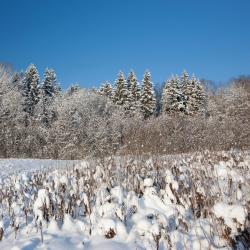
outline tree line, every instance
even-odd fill
[[[1,64],[0,69],[0,157],[26,157],[72,159],[80,159],[88,156],[103,157],[116,154],[163,154],[182,153],[209,149],[210,150],[248,149],[250,144],[250,102],[250,77],[239,77],[223,88],[215,90],[209,88],[206,81],[199,81],[194,75],[190,77],[185,70],[180,76],[176,75],[171,77],[160,87],[153,84],[150,72],[146,71],[141,82],[138,81],[135,72],[131,71],[126,78],[124,72],[119,72],[116,80],[113,85],[107,81],[98,89],[87,89],[81,88],[77,85],[71,85],[67,90],[63,91],[58,83],[56,73],[53,69],[45,69],[42,79],[35,65],[29,65],[25,72],[14,72]]]
[[[111,83],[106,82],[99,88],[99,93],[109,98],[115,104],[122,106],[128,115],[132,115],[136,112],[140,112],[143,118],[147,118],[163,113],[171,114],[176,113],[180,113],[188,115],[193,115],[199,113],[205,113],[206,105],[206,95],[204,87],[194,74],[191,79],[185,70],[180,77],[177,75],[172,77],[168,80],[166,82],[161,90],[161,98],[157,100],[151,78],[151,75],[149,71],[145,72],[141,85],[138,81],[135,73],[132,70],[128,75],[127,81],[123,72],[119,72],[113,88]],[[157,112],[157,101],[160,104]]]

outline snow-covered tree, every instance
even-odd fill
[[[48,67],[45,71],[44,76],[44,80],[42,84],[41,89],[44,95],[45,96],[50,98],[54,98],[58,95],[59,95],[61,90],[59,84],[58,84],[55,71],[52,69],[48,69]]]
[[[134,111],[139,108],[140,104],[140,88],[137,79],[136,74],[132,71],[131,71],[128,76],[127,82],[127,86],[129,94],[128,94],[130,105],[130,110]]]
[[[141,106],[141,111],[145,119],[153,115],[155,111],[156,106],[156,102],[154,94],[153,85],[151,80],[151,76],[149,71],[147,71],[144,75],[142,83],[142,87],[140,100]]]
[[[193,108],[194,108],[194,112],[200,112],[204,113],[206,108],[207,102],[207,96],[206,91],[204,85],[197,79],[195,79],[195,94],[195,104]]]
[[[206,111],[205,110],[206,96],[204,88],[194,74],[191,79],[188,79],[188,81],[185,81],[183,86],[182,87],[183,94],[185,98],[186,109],[186,113],[190,115],[192,115]]]
[[[188,84],[189,80],[189,75],[187,71],[185,69],[182,73],[179,82],[180,80],[180,86],[182,87],[187,84]]]
[[[125,110],[129,110],[129,104],[128,95],[129,93],[127,89],[125,76],[123,72],[119,72],[118,77],[115,83],[115,88],[113,96],[113,101],[115,104],[123,106]]]
[[[185,70],[180,78],[177,76],[168,80],[163,91],[162,104],[163,102],[163,113],[183,113],[189,115],[195,114],[199,112],[203,112],[205,108],[206,97],[204,88],[194,75],[190,80],[188,74]]]
[[[0,124],[0,157],[11,157],[15,156],[21,136],[22,133],[24,113],[21,105],[23,97],[18,90],[17,85],[13,84],[13,77],[12,72],[9,71],[5,66],[0,64]]]
[[[46,69],[44,75],[44,79],[40,88],[40,98],[38,106],[38,110],[39,120],[46,126],[50,126],[51,123],[55,115],[55,112],[52,105],[56,97],[60,95],[60,88],[57,82],[56,75],[55,71],[52,69]]]
[[[35,65],[31,64],[27,69],[25,73],[23,81],[22,93],[24,97],[24,100],[23,107],[27,117],[26,121],[27,123],[27,119],[28,119],[34,115],[34,113],[35,107],[39,100],[39,84],[40,80],[39,79],[39,75]]]
[[[189,79],[189,75],[187,71],[185,69],[182,73],[182,74],[180,78],[180,86],[182,94],[182,103],[181,112],[186,113],[184,114],[188,114],[187,99],[188,98],[187,95],[185,95],[184,91],[185,87],[189,84],[190,80]]]
[[[112,85],[108,82],[106,82],[102,84],[99,90],[99,92],[100,94],[110,98],[112,98],[113,94],[113,92]]]
[[[176,75],[177,76],[172,76],[167,82],[164,89],[163,90],[162,101],[162,105],[163,113],[174,113],[185,112],[185,106],[184,99],[182,91],[182,88],[180,84],[180,80],[178,76]]]
[[[163,90],[165,86],[165,85],[164,81],[163,83],[159,83],[155,85],[154,86],[154,90],[156,101],[156,116],[157,116],[161,113],[162,109],[162,100]]]

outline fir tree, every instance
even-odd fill
[[[194,108],[194,110],[196,113],[200,113],[198,112],[205,114],[205,112],[207,101],[207,97],[206,92],[204,87],[199,80],[196,80],[196,86],[195,90],[196,96],[195,94],[196,98],[196,104]]]
[[[142,90],[140,99],[141,107],[141,111],[145,119],[153,115],[155,111],[156,106],[156,102],[154,94],[153,85],[151,81],[151,77],[150,72],[147,71],[144,75],[142,85]]]
[[[163,112],[166,113],[177,113],[184,112],[185,108],[185,106],[183,103],[183,97],[182,90],[178,76],[171,76],[173,77],[169,80],[167,82],[163,91],[162,102],[163,108]]]
[[[119,72],[118,77],[115,83],[115,88],[113,96],[113,101],[115,104],[123,106],[125,110],[129,110],[129,106],[128,95],[129,94],[127,89],[125,76],[124,76],[123,72]]]
[[[156,115],[157,117],[160,113],[162,109],[162,103],[163,97],[162,99],[163,92],[164,86],[165,88],[165,83],[164,83],[159,84],[158,82],[158,84],[154,86],[154,90],[156,101]]]
[[[189,76],[186,70],[185,69],[182,73],[182,74],[180,78],[180,86],[182,87],[189,83]]]
[[[129,108],[132,112],[134,112],[140,108],[140,89],[138,83],[137,78],[134,72],[132,71],[131,71],[128,76],[127,83],[128,94]]]
[[[187,113],[191,115],[193,115],[199,112],[204,112],[206,95],[205,96],[205,91],[203,87],[197,78],[196,78],[194,74],[191,79],[183,85],[183,94],[185,97],[187,109]]]
[[[163,106],[163,112],[168,113],[183,113],[188,115],[192,115],[202,111],[204,111],[206,98],[205,92],[203,87],[194,75],[190,80],[188,74],[185,70],[182,74],[181,78],[176,77],[172,77],[167,83],[164,89],[163,94],[162,100]]]
[[[46,69],[44,75],[44,79],[43,83],[41,87],[41,89],[46,97],[54,99],[57,95],[59,95],[61,90],[57,82],[56,75],[55,71],[52,69]]]
[[[46,126],[50,126],[51,123],[55,115],[55,113],[52,108],[52,105],[56,97],[60,95],[60,88],[57,82],[56,75],[55,71],[52,69],[46,69],[44,75],[44,80],[41,86],[40,91],[40,96],[39,107],[40,111],[39,114],[39,118]]]
[[[34,115],[35,106],[36,106],[39,100],[39,85],[40,79],[39,81],[39,76],[38,72],[36,68],[32,63],[27,69],[24,75],[22,93],[24,97],[24,101],[23,106],[24,106],[24,110],[26,113],[26,123],[28,119]]]
[[[140,88],[138,83],[137,78],[134,72],[132,71],[131,71],[128,76],[127,84],[128,90],[130,93],[131,97],[131,101],[134,103],[139,101],[140,99]]]
[[[186,114],[188,114],[188,108],[187,104],[188,100],[187,101],[188,96],[186,94],[185,96],[184,90],[189,83],[190,83],[189,76],[186,70],[184,70],[180,78],[180,85],[182,96],[182,103],[180,111]]]

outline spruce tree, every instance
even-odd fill
[[[37,104],[39,100],[39,85],[40,79],[39,81],[39,76],[38,72],[36,68],[32,63],[27,69],[24,75],[22,93],[24,97],[24,102],[23,104],[24,110],[26,113],[26,124],[30,117],[32,117],[34,114],[35,107]]]
[[[174,95],[175,91],[174,90],[174,77],[171,77],[173,78],[167,80],[165,86],[163,90],[162,97],[162,113],[169,113],[173,110],[172,108],[172,104],[174,99]]]
[[[124,72],[119,72],[118,77],[115,83],[115,88],[113,96],[113,101],[115,104],[123,106],[125,110],[129,110],[129,106],[128,95],[129,94],[127,89],[125,75],[122,73]]]
[[[132,102],[138,102],[140,99],[140,89],[137,79],[136,74],[132,71],[131,71],[128,76],[127,84],[128,88],[129,91],[131,96]]]
[[[181,109],[180,111],[186,114],[188,114],[188,107],[187,102],[188,104],[188,97],[189,99],[188,95],[185,95],[184,90],[189,84],[190,83],[189,76],[186,70],[184,70],[180,78],[180,86],[182,94],[182,102]]]
[[[196,82],[195,94],[196,98],[196,104],[194,110],[197,113],[201,113],[205,114],[207,101],[207,97],[205,89],[201,82],[197,79]]]
[[[190,80],[188,74],[185,70],[182,74],[181,78],[177,77],[179,76],[173,77],[168,81],[163,91],[162,104],[163,102],[163,113],[183,113],[188,115],[192,115],[204,111],[205,106],[206,98],[205,92],[203,87],[194,75]]]
[[[151,81],[151,76],[149,71],[147,71],[144,75],[142,83],[142,90],[140,99],[141,111],[144,118],[148,118],[154,114],[156,107],[156,102],[154,94],[153,85]]]
[[[183,86],[183,93],[185,97],[186,101],[187,111],[188,114],[192,115],[196,114],[200,112],[204,112],[205,106],[205,101],[206,97],[204,88],[203,87],[197,78],[196,78],[194,74],[191,79]]]
[[[52,69],[46,69],[44,75],[44,80],[42,84],[41,89],[46,97],[54,99],[53,98],[60,94],[60,88],[57,82],[56,74],[54,70]]]
[[[176,74],[175,78],[173,75],[167,82],[164,89],[163,90],[162,100],[163,110],[164,113],[179,113],[184,111],[183,97],[182,90],[180,83],[179,77]]]
[[[128,76],[127,82],[128,94],[128,100],[130,103],[130,110],[134,112],[136,110],[140,108],[140,89],[138,83],[137,78],[134,72],[132,71],[131,71]]]
[[[44,75],[44,79],[40,89],[39,114],[39,118],[42,122],[44,124],[49,127],[55,115],[55,111],[53,111],[52,105],[56,97],[60,95],[60,88],[57,82],[56,75],[55,71],[52,69],[46,69]]]
[[[193,75],[190,81],[190,85],[191,85],[188,95],[189,94],[190,97],[188,103],[190,114],[194,114],[201,113],[205,111],[206,97],[205,90],[204,88],[198,79]]]

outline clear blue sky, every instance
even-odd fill
[[[130,69],[134,69],[140,80],[145,69],[150,69],[155,84],[164,81],[173,73],[180,73],[185,67],[190,73],[194,72],[198,77],[210,79],[219,82],[241,74],[250,74],[250,0],[21,0],[1,0],[0,5],[0,61],[11,63],[16,70],[25,69],[29,63],[33,63],[37,66],[41,75],[45,67],[53,67],[56,71],[63,88],[68,87],[70,83],[77,82],[86,87],[95,86],[106,80],[114,81],[118,71],[122,70],[127,73]]]

